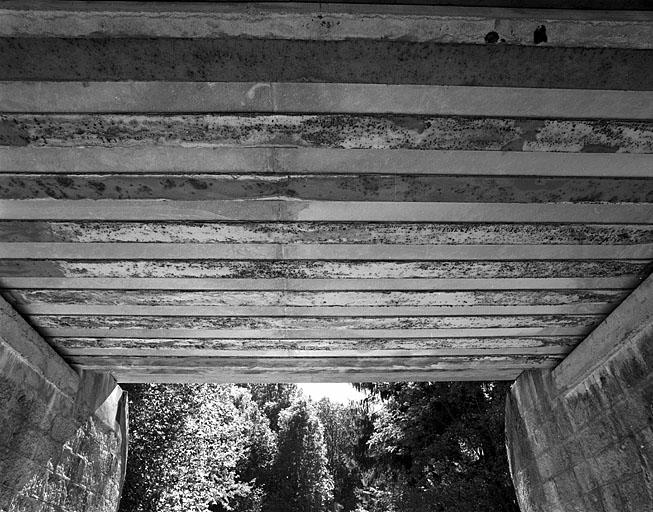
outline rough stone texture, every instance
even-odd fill
[[[560,378],[559,373],[546,370],[529,371],[522,374],[513,386],[507,402],[506,430],[511,470],[522,512],[590,511],[605,512],[642,512],[653,509],[653,350],[653,326],[649,319],[639,331],[607,358],[605,363],[586,373],[582,379],[570,385]],[[624,330],[631,329],[633,325],[623,325]]]
[[[126,403],[121,390],[109,375],[86,372],[79,376],[3,302],[0,306],[0,420],[0,512],[65,512],[114,512],[117,508],[126,462]],[[34,354],[46,356],[41,361]],[[39,341],[43,346],[34,346]]]

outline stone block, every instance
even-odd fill
[[[18,427],[19,423],[15,421],[15,415],[11,414],[4,414],[4,408],[3,410],[3,416],[0,416],[0,446],[6,446],[10,444],[10,441]]]
[[[51,423],[50,428],[50,437],[56,441],[63,443],[74,437],[78,426],[76,422],[69,417],[61,415],[57,415]]]
[[[597,455],[607,447],[618,441],[618,437],[616,436],[612,422],[605,417],[598,417],[590,424],[586,425],[584,429],[578,433],[578,442],[582,445],[584,452],[588,457]]]
[[[599,489],[605,512],[623,512],[624,506],[617,483],[613,483],[599,488]]]
[[[613,410],[609,412],[607,416],[610,420],[615,430],[616,435],[620,437],[631,436],[640,431],[648,425],[651,417],[647,407],[644,407],[637,397],[624,397],[621,402],[615,404]]]
[[[65,508],[72,511],[81,511],[85,510],[88,492],[86,487],[78,485],[71,481],[67,488],[67,493],[62,505]]]
[[[36,457],[38,463],[39,455],[39,450],[44,433],[40,431],[27,428],[26,429],[18,430],[10,440],[11,445],[14,450],[29,459],[33,459]]]
[[[643,429],[633,437],[633,442],[638,454],[644,471],[653,476],[653,428],[647,427]]]
[[[46,467],[37,465],[27,457],[9,448],[0,448],[0,484],[8,488],[19,489],[28,483],[32,475],[37,475],[46,471]]]
[[[557,474],[561,472],[565,468],[561,468],[559,461],[550,453],[546,452],[541,454],[536,457],[536,467],[538,472],[542,478],[546,479],[550,479]]]
[[[577,482],[575,474],[573,470],[568,470],[559,474],[554,477],[555,484],[559,494],[561,501],[566,501],[570,498],[581,496],[583,493],[581,485]]]
[[[593,472],[602,483],[606,484],[637,472],[639,471],[638,464],[638,460],[633,458],[636,453],[631,445],[627,443],[623,445],[611,445],[598,454],[593,458],[587,459]]]
[[[581,491],[581,496],[599,487],[600,483],[593,473],[590,464],[584,461],[573,467],[573,470],[576,481],[580,487]]]
[[[612,512],[605,509],[603,500],[600,491],[600,487],[582,496],[585,503],[586,509],[589,512]]]
[[[588,512],[585,500],[581,497],[564,502],[562,506],[563,506],[562,510],[565,512]]]
[[[629,347],[623,350],[628,354],[621,354],[618,360],[613,362],[614,368],[620,379],[621,385],[629,392],[638,387],[649,375],[651,371],[651,367],[642,359],[637,356],[635,352]]]
[[[630,478],[618,483],[622,501],[623,512],[638,512],[650,510],[653,500],[653,481],[651,481],[651,475],[641,472],[634,475]]]
[[[592,401],[588,388],[581,383],[561,401],[567,412],[567,415],[575,431],[580,431],[589,423],[593,421],[596,417],[597,413],[601,414],[603,411],[602,407],[597,407],[596,402]]]
[[[552,480],[543,481],[542,486],[543,494],[545,498],[547,503],[560,503],[558,490],[554,481]]]

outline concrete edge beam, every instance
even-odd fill
[[[437,6],[413,6],[330,4],[293,4],[265,3],[244,5],[216,4],[209,5],[172,3],[80,2],[27,1],[23,2],[6,2],[0,12],[0,37],[170,37],[186,38],[229,37],[336,40],[353,39],[378,39],[452,43],[486,44],[486,35],[496,32],[496,41],[510,44],[533,45],[535,28],[545,25],[548,46],[653,48],[653,15],[647,12],[627,11],[584,11],[544,9],[519,9]]]
[[[615,353],[627,344],[645,336],[651,337],[653,333],[653,274],[646,279],[571,352],[552,372],[557,388],[563,390],[572,388],[601,366]]]
[[[77,392],[80,381],[80,377],[48,343],[0,296],[0,349],[7,349],[16,356],[23,360],[26,364],[46,381],[64,394],[72,398]]]

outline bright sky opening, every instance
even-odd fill
[[[358,391],[349,383],[301,383],[297,385],[305,395],[309,397],[314,401],[318,401],[324,397],[328,398],[333,402],[341,403],[345,404],[351,401],[359,401],[365,398],[365,394]]]

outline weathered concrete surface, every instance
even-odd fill
[[[0,238],[6,242],[49,242],[82,243],[107,242],[186,243],[271,243],[334,244],[338,243],[359,244],[407,244],[411,245],[458,244],[507,244],[594,245],[632,245],[653,243],[653,226],[637,224],[588,225],[584,224],[522,224],[500,223],[496,224],[434,223],[377,223],[372,226],[364,223],[257,223],[149,222],[50,222],[0,221]],[[569,266],[583,262],[568,262]],[[18,261],[13,263],[18,269]]]
[[[277,340],[255,339],[227,339],[221,338],[187,339],[97,338],[53,338],[49,341],[62,353],[70,356],[91,355],[116,355],[129,356],[134,355],[183,356],[191,352],[199,356],[248,356],[255,350],[270,356],[293,356],[304,357],[313,355],[330,356],[353,354],[364,357],[413,355],[418,356],[439,355],[443,356],[472,355],[553,354],[562,355],[567,353],[582,340],[573,336],[561,336],[549,337],[534,337],[476,338],[408,338],[298,339]]]
[[[252,82],[135,82],[84,82],[21,81],[17,82],[0,82],[0,112],[83,113],[89,112],[122,113],[137,112],[148,113],[207,112],[315,113],[408,114],[550,118],[574,119],[588,117],[599,119],[632,119],[647,120],[653,117],[653,91],[608,90],[424,85],[404,84],[304,83]]]
[[[604,153],[608,152],[653,153],[653,123],[642,121],[603,120],[568,120],[513,118],[487,118],[411,115],[185,115],[46,115],[9,114],[0,116],[0,145],[13,146],[148,146],[154,145],[207,147],[232,146],[295,146],[356,149],[472,150]]]
[[[644,9],[647,5],[645,0],[616,1],[590,0],[572,2],[559,0],[495,1],[491,4],[515,7],[546,7],[547,10],[501,9],[483,8],[488,2],[462,1],[428,2],[432,4],[444,3],[447,7],[376,5],[342,5],[349,2],[311,4],[263,4],[247,5],[173,4],[95,2],[72,5],[63,2],[5,1],[0,14],[0,35],[11,37],[176,37],[187,38],[220,37],[335,40],[358,39],[375,39],[453,43],[486,44],[485,35],[493,30],[506,44],[533,44],[533,28],[545,24],[548,36],[547,44],[558,46],[651,48],[650,23],[645,13],[619,12],[552,11],[550,7],[585,8],[591,3],[593,9]],[[450,7],[456,3],[466,5],[482,4],[480,8]]]
[[[650,271],[653,254],[653,180],[650,170],[653,151],[653,40],[650,13],[478,10],[422,7],[243,5],[56,4],[45,0],[20,5],[4,2],[0,31],[0,143],[0,290],[70,361],[90,369],[109,370],[124,381],[337,379],[356,380],[512,379],[524,368],[550,367],[610,312]],[[534,29],[546,24],[547,42],[534,39]],[[588,5],[581,0],[569,0],[564,7]]]
[[[192,173],[201,174],[217,174],[222,173],[238,175],[251,173],[282,174],[404,174],[431,175],[538,176],[650,178],[650,155],[624,152],[617,153],[517,151],[398,149],[349,149],[310,147],[214,147],[151,145],[143,146],[4,146],[0,147],[0,173],[97,174],[133,174],[137,173],[176,174]]]
[[[0,179],[0,199],[29,199],[42,198],[65,199],[158,199],[183,200],[296,198],[309,200],[350,201],[472,202],[550,203],[555,202],[606,202],[653,203],[653,180],[632,178],[611,178],[515,177],[378,175],[298,175],[274,176],[250,174],[246,176],[218,175],[93,175],[1,174]]]
[[[152,291],[98,290],[8,290],[3,292],[15,304],[102,304],[155,305],[269,306],[273,305],[310,307],[317,306],[387,306],[410,305],[414,306],[473,305],[553,305],[621,302],[628,294],[627,290],[539,290],[483,291],[479,290],[461,291],[370,291],[310,292],[288,291],[183,291],[169,292],[161,290]]]
[[[0,298],[0,509],[4,512],[39,512],[47,510],[66,512],[114,512],[117,508],[126,462],[126,402],[112,377],[87,371],[78,375]]]
[[[181,382],[185,381],[202,382],[345,382],[428,380],[512,380],[525,368],[551,368],[561,357],[540,355],[516,356],[488,355],[454,357],[441,356],[415,357],[286,357],[269,358],[251,357],[157,357],[75,356],[70,359],[76,363],[96,370],[111,368],[114,375],[122,382]]]
[[[640,512],[652,509],[653,500],[653,276],[649,278],[627,299],[553,371],[529,371],[521,375],[512,388],[507,401],[506,429],[511,471],[522,512],[561,512],[576,511],[609,512]]]
[[[458,44],[373,40],[352,40],[336,41],[217,38],[184,39],[174,38],[108,38],[102,39],[29,37],[25,38],[0,38],[0,80],[151,81],[298,82],[458,85],[633,90],[653,90],[653,51],[627,48],[573,48],[537,46]]]
[[[0,278],[5,282],[21,277],[40,279],[49,278],[107,278],[124,279],[127,285],[127,278],[140,279],[166,279],[184,278],[255,279],[393,279],[398,280],[419,278],[426,279],[476,279],[511,278],[536,279],[577,278],[588,279],[599,278],[625,278],[622,288],[631,288],[625,281],[635,278],[640,280],[648,276],[652,270],[650,262],[626,260],[580,261],[539,260],[523,261],[396,261],[392,262],[364,261],[329,261],[319,260],[303,261],[201,260],[183,261],[165,260],[131,261],[123,260],[101,261],[49,260],[28,260],[2,259],[0,263]],[[531,288],[535,285],[523,283],[520,289]],[[599,281],[590,288],[601,288]],[[577,288],[588,288],[579,283]],[[496,288],[502,289],[497,281]]]

